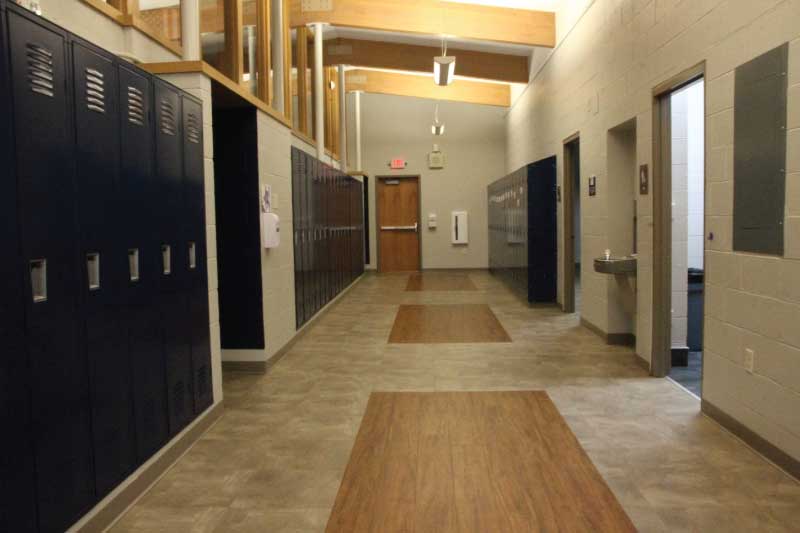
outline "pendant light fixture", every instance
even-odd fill
[[[453,82],[455,70],[456,60],[455,56],[447,56],[447,44],[446,37],[442,36],[442,55],[434,57],[434,79],[436,84],[440,86],[445,86],[449,85]]]
[[[444,134],[445,129],[445,125],[439,121],[438,111],[439,109],[438,102],[435,107],[434,123],[431,128],[432,134],[436,136],[440,136]]]

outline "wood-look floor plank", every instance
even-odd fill
[[[484,304],[455,304],[451,305],[400,305],[389,339],[389,343],[473,343],[512,342],[510,337],[488,305]]]
[[[327,533],[360,531],[413,532],[525,532],[550,531],[583,532],[632,532],[636,529],[545,392],[514,392],[375,393],[371,398],[328,524]],[[362,497],[369,503],[353,502]]]

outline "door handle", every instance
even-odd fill
[[[418,222],[413,225],[401,226],[381,226],[380,230],[385,231],[418,231]]]

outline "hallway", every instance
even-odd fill
[[[483,270],[468,273],[477,290],[452,290],[452,285],[422,284],[422,290],[406,291],[409,275],[365,275],[335,304],[335,312],[325,313],[266,375],[224,374],[225,414],[168,473],[112,528],[112,532],[320,532],[325,528],[371,393],[375,391],[426,391],[545,390],[639,531],[791,531],[800,519],[800,486],[700,413],[698,401],[666,379],[649,379],[629,348],[610,346],[578,324],[577,316],[563,314],[556,308],[530,308]],[[400,305],[487,304],[513,341],[487,344],[387,344]]]

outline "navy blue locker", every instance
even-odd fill
[[[188,309],[191,357],[191,389],[193,393],[193,411],[198,415],[213,403],[213,394],[211,382],[211,365],[207,276],[203,137],[203,111],[201,101],[184,93],[182,105],[183,127],[184,193],[184,244],[187,254],[188,262],[183,268],[187,270],[188,302]]]
[[[184,237],[182,245],[187,262],[180,267],[186,272],[186,286],[191,290],[207,286],[207,269],[204,170],[203,137],[203,110],[201,101],[184,94],[182,101],[184,214],[182,218],[184,225]]]
[[[169,433],[167,413],[165,364],[163,351],[162,328],[156,296],[161,272],[160,241],[152,239],[160,221],[151,207],[153,198],[160,192],[154,174],[154,147],[153,94],[149,75],[130,65],[120,63],[118,71],[119,81],[121,160],[119,197],[125,200],[120,205],[120,213],[123,221],[118,238],[123,243],[128,262],[122,300],[125,310],[122,317],[127,331],[127,347],[131,363],[137,463],[141,464],[167,441]]]
[[[182,123],[181,97],[178,90],[165,82],[155,79],[154,84],[153,98],[155,121],[155,163],[156,193],[152,199],[152,207],[156,212],[157,223],[152,237],[157,244],[160,256],[160,289],[169,292],[181,289],[188,257],[182,242],[183,231],[181,217],[183,213],[183,198]]]
[[[304,223],[306,234],[304,260],[305,264],[305,270],[304,297],[306,301],[305,310],[305,321],[307,321],[313,316],[316,311],[315,304],[315,296],[316,292],[314,264],[315,258],[315,245],[316,237],[313,222],[313,197],[316,166],[316,161],[311,157],[306,155],[307,166],[303,183],[305,206]]]
[[[38,510],[41,531],[63,531],[92,505],[95,494],[90,423],[88,370],[85,355],[79,346],[77,302],[80,283],[78,273],[79,255],[75,245],[76,231],[73,135],[69,109],[71,99],[65,33],[39,18],[16,9],[8,9],[8,21],[13,94],[21,258],[24,277],[27,346],[30,364],[31,410],[33,440],[37,471]]]
[[[557,289],[557,238],[556,159],[553,155],[534,164],[529,171],[527,192],[528,218],[528,237],[529,241],[528,258],[529,269],[528,274],[529,302],[555,302]]]
[[[298,148],[292,147],[291,151],[292,161],[292,203],[293,211],[292,215],[294,263],[295,300],[296,322],[296,327],[299,328],[303,322],[303,301],[302,294],[303,290],[302,277],[302,230],[300,222],[301,218],[301,208],[300,181],[304,165],[304,161]]]
[[[29,532],[37,530],[35,468],[30,429],[30,410],[28,382],[29,371],[24,336],[25,325],[21,270],[19,262],[12,260],[0,261],[0,343],[3,347],[3,355],[0,359],[0,422],[6,437],[0,440],[0,532]],[[11,120],[4,120],[0,126],[0,165],[6,172],[0,180],[0,248],[15,255],[19,248],[17,220],[17,196],[15,167],[13,153],[14,139]],[[7,30],[4,6],[0,3],[0,116],[12,117],[9,92]]]
[[[191,324],[188,310],[189,299],[184,292],[164,293],[160,298],[161,320],[163,327],[163,343],[166,361],[168,413],[170,435],[174,436],[182,430],[193,419],[194,411],[194,398],[192,374],[191,341]]]
[[[136,460],[132,388],[127,330],[121,316],[121,296],[127,281],[128,261],[127,252],[115,232],[124,219],[118,216],[118,208],[123,202],[118,193],[120,148],[119,129],[119,102],[117,72],[114,57],[80,40],[71,42],[74,90],[76,183],[82,282],[81,298],[85,323],[84,338],[89,363],[92,400],[92,426],[96,483],[98,497],[104,496],[132,470]]]
[[[191,324],[191,365],[193,376],[192,388],[194,396],[194,414],[200,414],[213,404],[213,392],[212,383],[209,320],[209,309],[208,302],[209,294],[206,286],[202,286],[192,290],[189,294],[189,308],[188,313]]]

